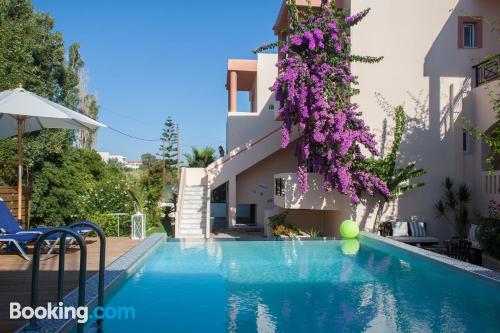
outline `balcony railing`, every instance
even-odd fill
[[[476,87],[478,87],[483,84],[493,81],[500,77],[500,54],[490,58],[472,67],[475,69]]]
[[[500,171],[495,171],[492,173],[484,172],[484,190],[487,195],[496,195],[500,194]]]
[[[280,177],[276,177],[278,178],[275,178],[275,195],[278,196],[284,196],[284,193],[285,179]]]

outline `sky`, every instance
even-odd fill
[[[55,30],[62,32],[67,48],[71,43],[78,42],[90,78],[89,91],[98,95],[101,106],[99,120],[113,128],[139,138],[155,140],[160,137],[166,117],[171,116],[180,126],[180,144],[182,153],[190,152],[192,146],[200,147],[225,145],[225,134],[227,114],[227,93],[225,89],[227,60],[232,58],[255,59],[251,51],[261,45],[275,40],[272,28],[281,4],[281,0],[222,0],[212,1],[152,0],[148,1],[90,0],[32,0],[36,10],[50,14],[55,20]],[[98,136],[98,151],[106,151],[132,159],[140,159],[141,153],[158,153],[159,143],[136,140],[107,129],[100,129]]]

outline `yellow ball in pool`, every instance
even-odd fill
[[[352,256],[357,254],[360,248],[360,244],[358,240],[356,239],[344,239],[346,240],[341,240],[341,250],[343,254]]]
[[[357,224],[354,221],[350,220],[346,220],[341,223],[340,229],[340,233],[343,238],[349,239],[353,239],[357,237],[359,233],[359,228]]]

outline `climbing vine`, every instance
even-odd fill
[[[307,173],[312,172],[324,175],[323,187],[328,192],[336,190],[343,194],[350,196],[352,203],[359,203],[362,190],[373,196],[377,191],[386,197],[391,196],[387,186],[379,177],[363,168],[367,153],[375,156],[379,155],[374,137],[362,119],[357,105],[351,102],[351,97],[358,93],[356,78],[351,72],[350,64],[354,61],[369,63],[379,62],[381,58],[351,55],[349,30],[368,14],[369,9],[351,16],[336,8],[333,2],[323,0],[321,8],[299,11],[294,0],[287,2],[290,24],[283,33],[287,36],[285,41],[262,46],[256,52],[279,46],[280,59],[277,64],[279,74],[272,88],[280,105],[279,112],[283,121],[281,133],[281,147],[286,148],[290,143],[292,128],[296,128],[300,134],[296,144],[295,152],[298,160],[298,177],[300,188],[303,193],[307,191]]]

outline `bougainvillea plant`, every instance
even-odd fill
[[[280,105],[279,112],[283,120],[281,145],[283,149],[289,145],[292,128],[297,128],[300,134],[295,149],[298,161],[298,180],[302,193],[307,192],[307,171],[324,175],[323,187],[328,192],[336,190],[345,195],[350,196],[352,203],[357,204],[363,191],[373,196],[377,191],[387,198],[391,195],[384,182],[374,174],[366,171],[364,167],[366,158],[365,152],[378,156],[375,139],[362,119],[357,105],[351,102],[351,97],[359,91],[352,86],[357,85],[356,78],[351,72],[350,64],[354,61],[369,63],[379,62],[381,58],[351,55],[349,28],[360,22],[368,13],[369,9],[349,17],[332,2],[323,0],[320,8],[299,11],[294,0],[287,0],[290,25],[282,32],[287,36],[286,40],[263,46],[253,52],[258,52],[278,46],[280,55],[277,65],[279,72],[277,79],[272,88]]]

